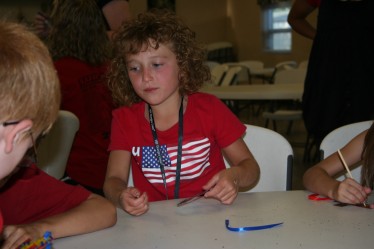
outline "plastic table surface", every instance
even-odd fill
[[[374,210],[353,206],[338,207],[334,205],[334,201],[312,201],[308,199],[309,191],[285,191],[281,192],[269,192],[241,193],[232,205],[223,205],[215,200],[203,198],[182,207],[175,205],[181,200],[172,200],[155,202],[151,203],[149,211],[145,214],[138,217],[131,216],[118,209],[118,221],[114,227],[88,234],[54,240],[54,248],[61,249],[85,248],[89,249],[116,248],[143,249],[189,249],[193,248],[200,249],[227,249],[256,248],[260,249],[279,248],[295,249],[305,248],[309,249],[322,248],[337,249],[372,248],[374,241],[373,231],[374,225]],[[226,229],[225,224],[225,219],[230,219],[230,226],[236,227],[261,225],[273,223],[284,222],[283,225],[266,230],[239,232],[233,232]]]
[[[244,85],[220,86],[205,86],[200,89],[200,92],[210,93],[221,99],[232,100],[301,100],[304,88],[304,84],[242,84]]]

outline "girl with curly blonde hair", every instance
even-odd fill
[[[113,112],[109,163],[104,188],[105,196],[116,205],[132,215],[141,215],[147,211],[149,201],[190,197],[203,191],[205,198],[214,198],[225,204],[230,204],[235,200],[239,187],[253,186],[259,178],[259,166],[241,138],[246,128],[229,109],[216,97],[198,92],[203,83],[210,78],[209,69],[203,65],[205,53],[196,41],[194,32],[172,13],[165,11],[154,11],[142,14],[122,27],[114,37],[115,55],[110,72],[109,83],[115,101],[120,107]],[[221,152],[225,154],[233,167],[226,169]],[[130,165],[135,187],[128,186]]]

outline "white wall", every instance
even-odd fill
[[[287,53],[271,53],[263,51],[262,47],[261,24],[261,10],[256,0],[176,0],[176,13],[196,32],[198,40],[206,44],[217,41],[229,41],[233,43],[239,60],[252,59],[264,61],[266,66],[272,66],[281,61],[288,60],[293,60],[300,61],[308,58],[312,41],[305,38],[293,32],[293,48],[291,52]],[[19,13],[23,13],[28,21],[32,22],[33,18],[38,11],[41,0],[0,0],[0,18],[5,17],[9,20],[16,20]],[[147,10],[147,0],[129,0],[130,8],[133,15],[134,16]],[[316,12],[309,17],[311,23],[316,23]]]

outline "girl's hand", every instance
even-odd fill
[[[33,241],[38,239],[42,237],[41,233],[39,231],[36,226],[35,226],[31,224],[30,225],[26,225],[14,226],[10,225],[5,227],[3,233],[4,245],[3,243],[2,249],[15,249],[27,241]]]
[[[364,187],[362,186],[353,179],[351,178],[346,178],[344,181],[340,182],[337,186],[333,191],[332,196],[333,194],[333,199],[343,203],[351,204],[355,204],[362,203],[364,202],[371,191],[370,188]]]
[[[221,171],[214,176],[210,180],[208,183],[203,186],[203,189],[208,190],[209,190],[205,195],[206,198],[214,198],[220,201],[221,203],[226,204],[232,204],[233,202],[236,198],[238,193],[238,189],[239,189],[237,180],[234,177],[230,170],[232,169],[226,169]]]
[[[120,205],[123,210],[132,215],[137,216],[141,215],[147,212],[149,208],[148,200],[148,196],[145,192],[141,194],[140,193],[138,189],[133,187],[129,187],[124,190],[120,195],[119,200]]]

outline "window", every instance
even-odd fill
[[[292,31],[290,26],[287,21],[288,14],[291,8],[290,3],[278,3],[267,5],[262,7],[263,21],[263,46],[266,51],[279,52],[287,52],[291,51],[292,41]]]

